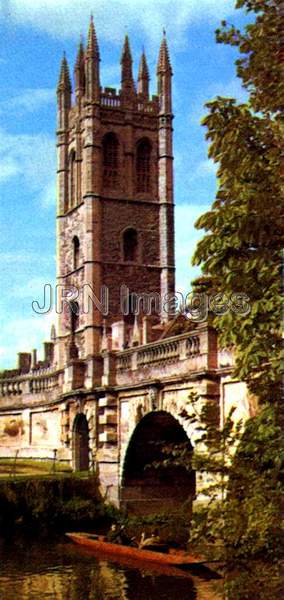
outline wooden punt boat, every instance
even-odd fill
[[[66,536],[76,543],[91,549],[97,554],[110,555],[114,556],[118,559],[121,557],[127,557],[132,560],[135,560],[147,563],[148,562],[164,565],[170,565],[180,567],[204,565],[205,562],[199,558],[189,554],[183,551],[171,550],[167,553],[163,553],[158,551],[144,549],[107,542],[104,537],[96,534],[81,532],[73,532],[69,533],[66,533]]]
[[[124,567],[129,570],[140,570],[144,575],[163,576],[163,575],[182,579],[190,579],[192,582],[195,578],[196,573],[200,580],[200,569],[202,576],[203,565],[196,567],[196,571],[193,570],[193,564],[188,567],[183,567],[176,565],[166,564],[133,558],[128,556],[105,553],[102,551],[97,552],[93,549],[86,546],[70,543],[67,550],[65,543],[64,546],[64,552],[72,555],[73,558],[77,556],[88,557],[92,557],[100,561],[106,561]]]

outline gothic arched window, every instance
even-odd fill
[[[112,189],[116,188],[118,184],[118,173],[119,157],[118,159],[119,143],[117,138],[114,133],[109,133],[104,136],[103,142],[103,182],[105,187]]]
[[[137,262],[138,258],[138,237],[137,232],[134,228],[129,228],[123,232],[123,260],[127,262]]]
[[[69,198],[68,207],[69,209],[73,207],[76,203],[76,154],[74,150],[73,149],[70,153],[69,158],[69,166],[68,173],[69,177],[68,186]]]
[[[73,335],[78,328],[79,326],[79,305],[77,301],[72,301],[74,300],[70,301],[70,312],[71,328],[71,332]]]
[[[79,240],[77,236],[74,236],[72,243],[73,243],[73,269],[77,269],[79,265],[80,251],[80,244]]]
[[[136,157],[136,191],[139,193],[145,193],[150,192],[151,188],[150,168],[151,164],[151,146],[150,142],[146,139],[139,141],[137,146]]]

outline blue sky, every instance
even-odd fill
[[[32,312],[31,301],[41,298],[44,282],[53,284],[55,276],[55,228],[56,172],[55,137],[56,117],[56,87],[61,57],[65,49],[72,72],[80,33],[86,37],[91,12],[93,12],[101,54],[101,85],[120,87],[120,54],[125,32],[129,34],[136,75],[141,51],[144,45],[151,76],[151,94],[156,92],[156,64],[163,27],[166,31],[173,69],[175,178],[177,289],[184,292],[190,290],[190,282],[197,272],[190,265],[190,258],[200,234],[194,228],[194,222],[213,202],[216,186],[215,166],[208,160],[204,128],[199,124],[204,112],[203,104],[217,95],[231,96],[243,99],[244,93],[235,74],[234,62],[236,54],[234,49],[216,44],[214,31],[223,18],[240,25],[244,20],[243,14],[235,10],[233,0],[119,0],[0,0],[0,87],[0,110],[1,270],[1,298],[0,365],[7,368],[15,366],[17,351],[29,351],[48,339],[53,315],[42,317]]]

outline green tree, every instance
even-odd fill
[[[255,21],[246,26],[244,33],[223,22],[223,28],[217,31],[217,41],[239,47],[240,57],[236,62],[238,75],[249,94],[248,103],[239,104],[232,98],[217,98],[207,104],[208,114],[203,122],[207,129],[206,137],[210,141],[209,156],[218,166],[219,187],[212,208],[198,219],[195,227],[206,230],[206,235],[199,243],[193,260],[195,264],[202,264],[203,273],[209,280],[212,288],[226,299],[234,297],[233,310],[215,318],[221,345],[234,348],[236,361],[235,375],[246,382],[250,389],[262,401],[279,402],[282,392],[282,301],[283,297],[282,280],[284,219],[283,210],[283,171],[281,176],[281,148],[283,144],[283,115],[284,93],[283,48],[281,56],[281,24],[280,3],[273,0],[238,0],[236,6],[256,15]],[[241,301],[237,296],[244,293],[249,297],[250,312],[244,316]]]
[[[182,416],[193,423],[200,422],[200,435],[193,453],[188,455],[186,447],[165,447],[166,462],[173,461],[205,474],[204,504],[194,510],[190,540],[202,548],[210,546],[210,554],[217,551],[225,563],[227,599],[232,600],[270,600],[281,596],[280,564],[283,557],[283,493],[284,469],[282,387],[283,366],[282,343],[282,315],[283,287],[282,283],[284,215],[283,200],[284,160],[283,156],[284,54],[284,36],[283,32],[284,2],[273,0],[238,0],[235,8],[244,10],[251,19],[242,32],[224,22],[217,32],[217,42],[236,46],[240,52],[236,63],[237,73],[249,95],[247,103],[237,103],[235,99],[218,97],[207,104],[208,113],[203,123],[210,143],[209,157],[218,164],[218,189],[211,209],[198,219],[196,226],[206,232],[195,253],[194,264],[202,264],[203,276],[195,282],[195,290],[218,293],[219,303],[231,301],[231,310],[213,317],[213,322],[218,331],[220,345],[234,350],[235,359],[234,377],[247,383],[248,389],[259,400],[259,413],[236,427],[232,411],[221,429],[216,418],[210,418],[211,405],[204,405],[199,415],[195,414],[199,404],[192,396]],[[249,297],[250,311],[245,311],[241,293]]]
[[[219,427],[218,406],[215,401],[203,402],[194,391],[180,416],[195,427],[195,445],[194,452],[188,452],[187,444],[178,444],[166,445],[163,450],[165,460],[155,464],[158,469],[170,464],[181,465],[189,471],[193,470],[204,475],[202,490],[199,483],[199,502],[194,509],[190,526],[189,547],[198,553],[207,556],[209,560],[216,559],[224,564],[226,599],[231,600],[270,600],[282,597],[281,564],[283,560],[283,521],[281,517],[281,505],[283,497],[284,461],[283,434],[274,405],[264,405],[259,414],[243,423],[234,423],[234,407],[228,415],[223,427]]]
[[[209,142],[209,157],[218,164],[218,189],[211,209],[197,220],[196,227],[207,232],[197,246],[193,262],[202,266],[203,276],[195,282],[196,289],[219,293],[219,299],[233,300],[230,311],[214,316],[214,324],[218,330],[220,346],[233,349],[235,358],[234,376],[247,383],[249,391],[259,399],[260,413],[245,423],[243,431],[238,429],[235,438],[236,450],[225,475],[225,492],[221,504],[216,495],[216,480],[207,506],[195,514],[193,539],[221,541],[227,568],[226,584],[229,598],[233,600],[251,598],[277,598],[281,588],[279,568],[283,547],[281,525],[283,514],[283,416],[282,401],[283,375],[282,332],[283,302],[283,236],[284,230],[283,197],[284,169],[283,150],[284,64],[283,29],[284,3],[276,0],[238,0],[235,8],[244,10],[252,20],[242,31],[224,22],[216,32],[217,42],[236,46],[240,52],[236,63],[237,73],[248,93],[248,102],[239,104],[235,99],[218,97],[207,104],[208,113],[203,122]],[[217,441],[217,462],[215,470],[222,474],[226,444],[233,444],[234,432],[229,420]],[[208,451],[203,454],[204,468],[212,473],[212,457],[209,440],[205,439]],[[245,294],[249,298],[250,310],[246,312],[240,294]]]

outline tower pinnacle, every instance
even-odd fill
[[[80,66],[81,64],[84,60],[84,47],[82,34],[80,38],[80,43],[79,43],[77,55],[76,59],[75,68]]]
[[[88,34],[88,39],[86,52],[85,57],[85,66],[86,88],[87,97],[91,100],[98,100],[100,96],[100,82],[99,65],[100,59],[98,43],[95,29],[94,25],[93,16],[91,16]]]
[[[171,85],[172,71],[167,43],[166,36],[164,31],[159,53],[157,68],[158,92],[159,98],[160,114],[164,114],[170,115],[172,112],[172,102],[171,95],[172,97]]]
[[[85,54],[82,36],[81,37],[80,42],[79,44],[77,56],[75,64],[74,73],[76,92],[84,92],[85,84],[85,75],[84,68],[85,58]]]
[[[166,33],[164,29],[163,32],[163,37],[160,48],[158,61],[157,68],[157,75],[161,74],[168,73],[172,76],[172,70],[170,62],[169,54],[166,37]]]
[[[65,53],[64,54],[61,63],[60,74],[58,83],[57,90],[58,93],[63,92],[67,92],[71,93],[72,89],[71,82],[68,65]]]
[[[132,72],[132,59],[129,42],[128,35],[126,35],[125,38],[122,52],[121,61],[121,84],[122,92],[128,94],[135,94],[135,87]]]
[[[146,98],[148,98],[149,94],[149,72],[145,54],[144,50],[143,50],[140,61],[138,75],[138,90],[137,88],[138,93],[142,95]]]
[[[95,29],[93,15],[91,15],[89,28],[88,35],[87,51],[86,52],[88,57],[92,57],[98,59],[96,60],[100,60],[98,43]]]

